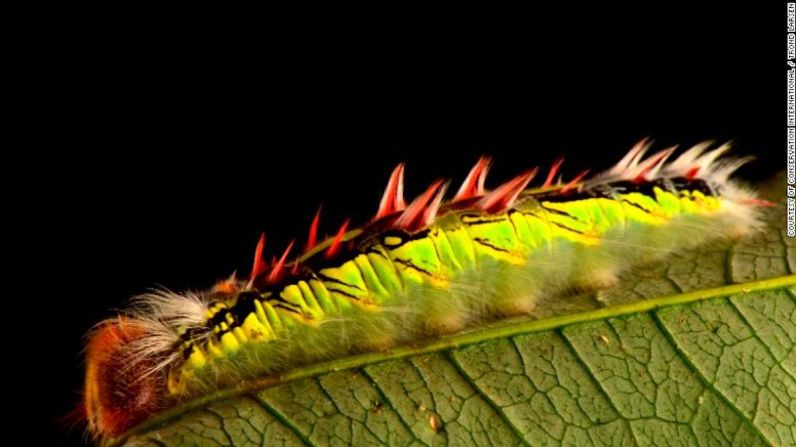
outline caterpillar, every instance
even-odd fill
[[[729,176],[751,159],[726,156],[729,145],[697,144],[670,161],[676,148],[667,148],[646,157],[652,143],[642,139],[612,168],[590,178],[585,171],[566,183],[558,175],[563,159],[554,162],[540,186],[528,187],[539,171],[530,169],[488,191],[485,180],[492,161],[487,157],[480,158],[452,197],[444,200],[449,183],[438,179],[410,203],[403,198],[404,164],[398,165],[392,173],[374,218],[351,231],[347,220],[331,238],[318,239],[320,212],[314,216],[304,248],[292,259],[293,243],[269,263],[264,260],[265,235],[257,243],[251,274],[244,278],[231,277],[204,291],[177,293],[163,289],[134,298],[128,310],[95,326],[88,335],[83,405],[90,433],[99,438],[117,436],[146,417],[197,395],[254,376],[276,374],[303,364],[355,352],[383,349],[457,331],[495,319],[531,314],[541,298],[559,296],[569,289],[594,289],[611,285],[622,271],[679,250],[718,238],[739,237],[760,227],[760,207],[768,204]]]

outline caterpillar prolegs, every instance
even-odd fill
[[[610,285],[621,271],[681,249],[714,239],[743,235],[758,227],[760,199],[728,177],[749,159],[724,156],[728,145],[711,149],[708,143],[697,145],[673,159],[674,147],[645,157],[651,144],[643,140],[609,170],[588,178],[584,172],[568,182],[557,181],[560,162],[554,163],[539,186],[529,186],[539,172],[531,169],[489,191],[485,185],[491,159],[482,156],[450,200],[445,199],[448,183],[438,180],[408,204],[403,197],[404,165],[394,168],[374,219],[351,231],[346,221],[332,238],[318,242],[319,214],[314,217],[304,249],[291,259],[292,244],[270,263],[263,260],[264,235],[256,246],[253,268],[247,278],[231,277],[200,293],[156,292],[137,297],[123,314],[98,324],[90,335],[87,348],[84,400],[89,429],[96,436],[116,436],[147,416],[183,400],[252,376],[274,374],[302,364],[354,352],[383,349],[455,331],[489,320],[532,313],[540,297],[554,296],[569,288],[598,288]]]

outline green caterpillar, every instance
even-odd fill
[[[532,313],[540,298],[553,297],[570,288],[600,288],[611,284],[622,270],[711,239],[744,235],[759,226],[758,207],[765,204],[728,177],[749,159],[722,156],[729,148],[725,145],[709,151],[709,143],[697,145],[670,162],[673,147],[644,158],[650,144],[643,140],[609,171],[585,180],[585,172],[566,184],[554,183],[561,162],[554,163],[541,187],[527,188],[537,171],[530,170],[488,192],[484,186],[490,159],[481,158],[451,200],[444,201],[447,183],[438,180],[408,205],[403,199],[403,164],[394,169],[374,219],[360,228],[348,231],[346,222],[333,238],[316,243],[319,214],[313,221],[305,250],[296,259],[288,260],[292,244],[276,262],[263,262],[264,236],[258,244],[252,273],[246,280],[231,278],[202,293],[159,292],[139,297],[125,314],[97,325],[87,346],[85,409],[90,431],[99,436],[115,436],[148,416],[180,400],[255,375],[274,374],[302,364],[352,352],[380,349],[456,331],[487,320]]]

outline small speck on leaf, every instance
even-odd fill
[[[441,423],[438,417],[437,416],[433,414],[429,416],[429,420],[428,420],[430,428],[436,433],[438,433],[441,429],[442,428]]]

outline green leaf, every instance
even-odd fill
[[[261,378],[203,397],[156,416],[107,444],[141,447],[181,446],[342,445],[570,445],[574,446],[605,445],[796,445],[796,243],[784,235],[784,209],[770,208],[768,229],[740,242],[721,242],[689,251],[628,274],[612,289],[546,302],[533,318],[507,321],[419,345],[354,356],[293,370],[278,378]]]

